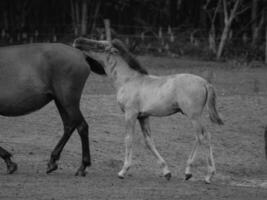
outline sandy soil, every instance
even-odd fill
[[[218,97],[218,109],[222,115],[225,122],[223,127],[214,126],[208,121],[206,111],[203,116],[203,122],[212,134],[217,171],[212,184],[208,185],[204,184],[203,179],[206,173],[205,148],[201,149],[193,169],[194,177],[188,182],[183,181],[185,163],[193,144],[194,138],[194,131],[187,118],[179,114],[168,117],[151,119],[151,125],[154,139],[159,150],[168,163],[173,175],[171,181],[166,181],[161,175],[161,171],[154,158],[145,147],[139,126],[134,139],[134,150],[133,165],[128,175],[124,180],[118,179],[116,175],[122,165],[124,154],[124,125],[123,116],[116,103],[113,89],[108,78],[95,75],[90,76],[85,87],[81,103],[81,108],[90,127],[90,141],[93,164],[87,171],[87,177],[75,177],[74,173],[79,165],[81,157],[81,148],[78,134],[74,133],[62,154],[59,164],[59,169],[50,175],[45,174],[47,160],[51,152],[62,133],[62,126],[60,118],[53,103],[51,103],[39,111],[26,116],[14,118],[0,117],[1,130],[0,145],[14,153],[14,159],[19,165],[18,171],[12,175],[7,175],[4,162],[0,160],[0,200],[9,199],[45,200],[78,199],[200,199],[267,199],[267,162],[264,155],[264,146],[263,133],[264,127],[267,123],[267,68],[261,68],[236,67],[228,63],[219,63],[148,57],[140,57],[141,62],[146,66],[151,73],[160,75],[187,72],[209,77],[212,73],[212,80],[217,89]]]

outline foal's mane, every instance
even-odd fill
[[[118,39],[113,39],[111,43],[117,50],[118,48],[119,53],[124,59],[128,64],[130,68],[142,74],[148,75],[148,71],[144,68],[143,67],[140,63],[129,50],[126,46],[122,41]]]

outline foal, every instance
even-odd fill
[[[106,41],[97,41],[84,38],[79,38],[74,41],[74,47],[84,51],[84,53],[94,59],[102,65],[108,77],[113,80],[117,95],[117,101],[121,109],[125,113],[126,131],[126,135],[125,139],[126,149],[124,165],[118,175],[122,179],[130,167],[132,160],[132,140],[135,129],[136,120],[138,120],[147,146],[157,159],[162,169],[164,176],[169,180],[171,176],[168,166],[157,150],[151,137],[151,132],[149,122],[149,116],[158,116],[158,117],[171,115],[175,113],[180,112],[188,117],[196,130],[196,140],[188,159],[185,171],[185,180],[192,178],[191,167],[196,155],[197,149],[200,144],[202,139],[206,138],[209,148],[209,152],[207,160],[208,168],[208,173],[205,179],[205,183],[210,183],[212,177],[215,173],[215,164],[213,156],[210,133],[206,131],[200,122],[200,118],[204,107],[207,105],[208,110],[211,121],[218,124],[223,124],[216,109],[215,94],[213,86],[201,77],[190,74],[179,74],[167,76],[152,76],[144,69],[128,50],[120,40]]]

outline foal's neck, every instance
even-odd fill
[[[109,65],[106,69],[106,73],[112,80],[115,87],[117,91],[122,87],[129,82],[129,81],[138,79],[145,75],[129,67],[129,65],[122,59],[118,57],[116,58],[116,62],[114,62],[114,64]]]

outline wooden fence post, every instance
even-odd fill
[[[108,19],[104,19],[104,23],[106,36],[106,40],[111,41],[111,35],[110,24],[110,20]]]
[[[87,8],[88,4],[87,6],[88,2],[85,0],[83,0],[82,3],[82,12],[81,27],[81,33],[82,35],[86,35],[87,33]]]

